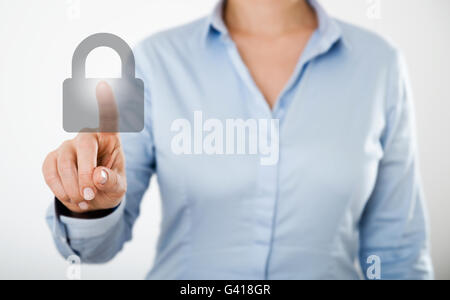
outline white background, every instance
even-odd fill
[[[56,252],[44,219],[46,208],[53,199],[41,176],[41,165],[46,154],[70,136],[62,131],[62,81],[70,76],[70,67],[73,51],[82,39],[96,32],[111,32],[123,37],[132,45],[152,33],[187,22],[210,12],[215,0],[126,0],[121,1],[99,0],[82,0],[78,17],[75,0],[0,0],[0,193],[0,279],[65,279],[67,264]],[[429,207],[432,232],[433,256],[437,278],[450,279],[450,78],[449,74],[450,0],[381,0],[381,19],[368,18],[369,4],[364,0],[322,0],[323,5],[334,16],[378,32],[390,39],[402,50],[408,61],[416,99],[417,121],[423,179]],[[134,239],[113,262],[102,266],[82,266],[82,279],[142,279],[151,267],[160,223],[160,207],[157,187],[154,183],[142,204],[142,215],[134,229]],[[98,49],[90,57],[88,63],[88,76],[108,77],[120,71],[119,61],[113,51]]]

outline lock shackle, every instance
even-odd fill
[[[79,44],[74,53],[72,61],[72,78],[86,78],[86,61],[89,54],[98,47],[108,47],[117,52],[120,57],[122,64],[122,77],[135,79],[135,59],[131,48],[123,39],[115,35],[108,33],[98,33],[88,37]]]

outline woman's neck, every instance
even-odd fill
[[[305,29],[311,30],[317,28],[317,19],[314,10],[306,0],[227,0],[224,11],[224,19],[230,31],[243,34],[271,36],[277,36]]]

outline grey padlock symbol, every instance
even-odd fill
[[[135,77],[135,59],[132,50],[124,40],[112,34],[106,33],[99,33],[86,38],[77,48],[74,53],[72,63],[72,78],[66,79],[63,85],[63,127],[65,131],[74,133],[83,131],[100,132],[139,132],[143,130],[144,126],[144,81]],[[122,78],[86,78],[86,61],[89,54],[95,49],[100,47],[108,47],[113,49],[119,54],[122,64]],[[103,81],[107,83],[111,86],[114,94],[115,102],[111,107],[99,107],[96,95],[96,89],[98,84]],[[113,111],[118,113],[111,114],[110,118],[118,118],[117,123],[118,125],[113,128],[100,127],[100,110],[102,110],[102,116],[108,118],[108,113]]]

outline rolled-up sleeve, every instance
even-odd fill
[[[126,205],[126,200],[123,200],[119,207],[110,214],[102,218],[90,219],[82,219],[72,218],[61,215],[58,206],[57,200],[49,207],[47,215],[47,222],[52,231],[55,242],[59,251],[64,257],[68,257],[72,255],[76,255],[82,257],[84,262],[99,262],[106,261],[113,257],[118,251],[118,245],[114,245],[108,244],[108,249],[100,249],[98,242],[107,238],[111,238],[116,243],[121,241],[120,236],[119,238],[112,236],[112,233],[123,232],[123,228],[120,228]],[[106,252],[111,250],[111,254]]]
[[[368,268],[367,259],[372,256],[379,257],[381,265],[381,279],[433,279],[433,272],[429,250],[427,212],[420,180],[414,124],[414,109],[405,64],[401,56],[397,52],[391,66],[388,82],[386,113],[386,127],[381,140],[384,154],[379,166],[379,172],[376,185],[372,195],[366,207],[360,223],[360,261],[365,275]]]

